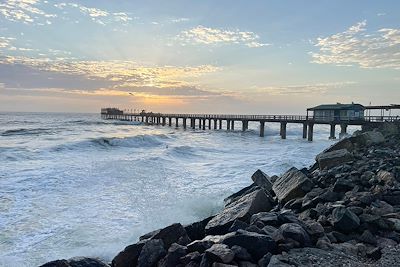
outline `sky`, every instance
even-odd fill
[[[99,112],[101,107],[114,107],[173,113],[182,112],[256,114],[304,114],[305,108],[327,103],[400,104],[400,1],[388,0],[257,0],[253,1],[209,0],[148,0],[144,1],[128,0],[47,1],[43,0],[0,0],[0,111],[49,112]]]

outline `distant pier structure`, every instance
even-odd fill
[[[392,110],[400,109],[400,105],[376,106],[365,106],[358,104],[338,104],[321,105],[307,109],[306,115],[260,115],[204,114],[177,114],[157,113],[142,111],[135,112],[113,108],[101,108],[101,118],[109,120],[138,121],[150,125],[174,126],[178,128],[181,124],[185,130],[189,127],[192,129],[200,129],[204,130],[208,129],[221,130],[225,126],[227,131],[231,131],[235,130],[235,122],[241,122],[241,131],[246,131],[249,127],[249,123],[259,123],[259,133],[260,137],[264,137],[265,123],[280,123],[280,135],[282,139],[286,139],[287,128],[287,124],[291,123],[296,124],[302,124],[303,128],[303,138],[312,141],[314,132],[314,125],[330,125],[330,139],[335,139],[336,126],[340,126],[341,131],[341,135],[346,134],[348,125],[356,125],[361,126],[386,122],[400,122],[400,116],[392,116]],[[380,116],[370,116],[370,110],[380,110]]]

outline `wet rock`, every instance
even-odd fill
[[[187,248],[176,243],[173,243],[168,250],[167,255],[159,262],[158,267],[173,267],[177,266],[180,262],[180,259],[186,255],[187,253]]]
[[[266,192],[268,196],[274,197],[275,195],[272,189],[273,184],[272,183],[269,176],[260,170],[257,170],[252,176],[251,178],[255,184],[256,184]]]
[[[209,217],[201,221],[197,222],[184,226],[184,228],[190,240],[200,240],[204,238],[205,236],[205,227],[209,221],[214,217],[212,216],[213,217]]]
[[[70,266],[67,260],[63,259],[65,260],[57,260],[46,263],[40,266],[41,267],[70,267]]]
[[[138,260],[138,267],[152,267],[156,265],[158,261],[166,255],[166,251],[164,247],[164,242],[160,239],[151,239],[146,242],[141,251]]]
[[[179,240],[182,237],[188,236],[183,226],[179,223],[176,223],[162,229],[157,230],[140,237],[140,240],[143,240],[158,239],[162,240],[166,248],[170,248],[168,247],[173,243],[180,243]],[[183,240],[188,240],[189,238],[185,239]],[[182,244],[185,245],[187,244]]]
[[[137,265],[137,262],[141,251],[145,243],[146,242],[142,241],[135,244],[128,246],[115,257],[112,261],[111,267],[133,267]]]
[[[246,195],[252,192],[260,189],[260,187],[256,186],[258,185],[254,183],[249,186],[248,186],[233,194],[225,198],[224,201],[225,206],[227,206],[236,201],[245,195]]]
[[[312,181],[295,167],[293,167],[284,174],[279,178],[275,182],[273,185],[273,189],[279,201],[284,204],[285,203],[292,199],[302,197],[308,192],[312,189],[313,185]]]
[[[223,243],[231,247],[235,245],[241,246],[247,250],[252,256],[254,260],[259,260],[261,257],[269,252],[274,252],[276,249],[276,244],[274,240],[270,236],[249,232],[242,230],[238,230],[235,235],[229,237],[224,240],[223,239]]]
[[[253,214],[263,211],[269,211],[271,208],[271,204],[267,195],[260,189],[243,196],[235,202],[232,203],[228,206],[221,212],[209,221],[205,228],[206,234],[222,234],[227,233],[230,227],[235,220],[248,221]]]
[[[332,216],[332,220],[334,228],[342,232],[347,233],[348,233],[356,229],[360,226],[360,220],[357,215],[356,215],[345,207],[338,207],[333,210]]]
[[[317,156],[316,159],[318,163],[321,170],[325,169],[329,169],[334,167],[354,160],[353,156],[348,150],[344,149],[339,149],[341,150],[337,150],[329,152],[322,153]]]
[[[249,224],[248,224],[244,222],[239,220],[235,220],[231,226],[228,231],[231,232],[232,232],[236,231],[240,229],[245,230],[248,226],[249,228]]]
[[[222,244],[214,244],[213,246],[205,251],[206,255],[210,261],[214,262],[215,261],[225,263],[229,263],[234,259],[235,255],[233,251],[226,245]]]

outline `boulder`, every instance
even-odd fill
[[[344,207],[338,207],[333,210],[332,215],[332,219],[333,227],[339,231],[345,233],[349,233],[357,229],[360,225],[360,220],[357,215],[356,215],[348,209]]]
[[[257,261],[269,252],[274,252],[276,249],[276,245],[275,241],[271,237],[271,236],[259,234],[257,233],[249,232],[242,230],[238,230],[235,234],[224,239],[223,243],[231,247],[235,245],[240,246],[246,249],[250,253],[254,260],[258,260]]]
[[[214,244],[213,246],[205,251],[206,255],[210,261],[222,262],[223,263],[229,263],[234,259],[235,255],[233,251],[226,245],[222,244]]]
[[[272,197],[275,195],[272,189],[273,184],[272,183],[269,176],[260,170],[257,170],[252,176],[251,178],[255,184],[256,184],[266,192],[267,194],[268,195]]]
[[[264,255],[258,262],[258,266],[262,267],[266,267],[269,266],[270,261],[273,256],[271,253],[268,253]]]
[[[346,149],[340,149],[334,151],[322,153],[318,155],[317,154],[316,161],[318,162],[320,170],[333,168],[334,167],[354,160],[354,158],[352,154]]]
[[[391,173],[387,171],[381,170],[377,173],[377,177],[378,181],[385,183],[385,184],[390,186],[394,184],[396,181],[396,180],[392,173]]]
[[[41,267],[108,267],[110,266],[101,261],[97,259],[93,258],[80,257],[76,257],[68,260],[62,259],[64,260],[60,260],[52,261],[40,266]]]
[[[137,266],[137,262],[141,251],[146,241],[142,241],[135,244],[128,246],[115,257],[112,261],[111,266],[114,267],[132,267]]]
[[[231,249],[234,253],[235,255],[235,259],[241,261],[252,261],[252,258],[248,251],[244,248],[240,246],[235,245],[231,247]]]
[[[250,224],[257,224],[255,223],[260,222],[264,225],[278,226],[279,224],[278,214],[275,212],[262,212],[252,215],[252,216],[250,220]]]
[[[244,230],[245,229],[250,226],[248,225],[250,224],[248,224],[244,222],[239,220],[235,220],[231,226],[228,231],[230,232],[234,232],[240,229]]]
[[[180,259],[186,255],[187,253],[187,248],[176,243],[173,243],[168,250],[168,252],[166,256],[159,262],[158,267],[173,267],[177,266],[180,262]]]
[[[233,194],[225,198],[224,201],[225,206],[227,206],[236,201],[245,195],[246,195],[252,192],[260,189],[260,187],[256,186],[258,185],[254,183],[249,186],[248,186]]]
[[[312,181],[305,175],[296,168],[293,167],[287,171],[287,172],[277,179],[273,185],[273,189],[279,201],[284,204],[285,203],[292,199],[302,197],[308,192],[312,189],[313,185]]]
[[[230,227],[235,220],[248,221],[253,214],[263,211],[269,211],[271,208],[271,204],[267,196],[263,190],[259,189],[248,194],[243,196],[239,199],[229,205],[221,212],[211,219],[208,223],[205,228],[206,234],[222,234],[227,233]]]
[[[327,149],[322,152],[330,152],[343,149],[347,149],[349,151],[353,151],[354,147],[353,142],[352,144],[351,138],[344,138],[342,139],[331,146]]]
[[[63,259],[64,260],[57,260],[48,262],[38,267],[70,267],[70,266],[67,260]]]
[[[188,253],[188,254],[180,258],[180,262],[185,265],[189,264],[191,262],[195,262],[200,263],[202,258],[202,256],[199,252],[195,251],[195,252]]]
[[[140,240],[161,239],[166,247],[164,248],[169,248],[169,246],[173,243],[180,243],[179,241],[183,236],[185,240],[189,240],[189,239],[185,230],[183,226],[179,223],[175,223],[162,229],[157,230],[140,237]],[[185,245],[187,244],[182,244]]]
[[[138,260],[138,267],[154,267],[160,259],[164,257],[166,255],[166,251],[164,247],[164,242],[160,239],[151,239],[146,242],[141,251]]]
[[[191,224],[184,226],[184,228],[190,240],[200,240],[204,238],[205,236],[205,227],[207,224],[213,217],[209,217],[199,222],[195,222]]]
[[[274,233],[273,237],[276,242],[285,242],[287,238],[288,239],[293,240],[298,242],[301,247],[311,245],[310,238],[308,234],[303,228],[303,227],[298,224],[294,223],[287,223],[282,225],[281,225],[279,229]]]
[[[209,248],[215,243],[209,240],[206,240],[202,239],[204,240],[196,240],[187,245],[187,248],[189,252],[193,252],[197,251],[201,253],[202,253]]]

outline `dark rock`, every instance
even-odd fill
[[[189,252],[193,252],[197,251],[201,253],[202,253],[209,248],[214,244],[214,242],[207,240],[196,240],[187,245],[187,248]]]
[[[201,221],[197,222],[184,226],[184,228],[190,240],[200,240],[204,238],[205,236],[205,227],[209,221],[214,217],[212,216]]]
[[[329,169],[334,167],[354,160],[353,156],[348,150],[344,149],[339,149],[341,150],[337,150],[329,152],[322,153],[318,155],[317,155],[316,159],[318,163],[321,170],[325,169]]]
[[[314,239],[317,239],[321,237],[325,234],[323,226],[319,223],[314,221],[305,221],[304,224],[304,228],[309,235]]]
[[[349,210],[358,216],[359,214],[360,216],[363,212],[363,209],[360,207],[355,206],[352,206],[348,207]]]
[[[347,233],[348,233],[356,229],[360,226],[360,220],[357,215],[356,215],[345,207],[338,207],[333,210],[332,216],[332,220],[334,228],[342,232]]]
[[[331,249],[332,247],[330,239],[326,236],[319,238],[316,243],[316,247],[320,249],[327,250]]]
[[[354,147],[354,146],[350,138],[344,138],[342,139],[334,144],[335,145],[330,146],[328,149],[324,150],[325,154],[327,152],[330,152],[338,150],[345,149],[349,151],[353,151]]]
[[[261,267],[267,267],[269,264],[271,260],[272,256],[272,254],[270,253],[265,254],[258,262],[258,265]]]
[[[216,261],[219,262],[225,263],[229,263],[234,259],[235,255],[233,251],[226,245],[222,244],[214,244],[213,246],[205,251],[205,253],[208,259],[212,262]]]
[[[173,243],[168,250],[168,252],[166,256],[159,262],[158,267],[173,267],[177,266],[180,262],[180,259],[186,255],[187,253],[187,248],[176,243]]]
[[[243,230],[247,228],[248,226],[249,228],[249,224],[248,224],[244,222],[239,220],[235,220],[231,226],[228,231],[231,232],[237,231],[237,230],[241,229]]]
[[[371,213],[377,215],[381,216],[384,215],[389,214],[394,212],[394,210],[393,206],[389,204],[384,201],[377,200],[372,203],[371,204]]]
[[[80,257],[76,257],[68,260],[69,264],[70,267],[109,267],[109,265],[97,259],[91,258]]]
[[[275,181],[273,185],[273,189],[279,201],[284,204],[285,203],[292,199],[302,197],[308,192],[312,189],[313,185],[312,181],[295,167],[293,167]]]
[[[382,254],[380,248],[374,248],[368,251],[367,252],[367,256],[372,259],[375,260],[379,260],[381,258]]]
[[[260,170],[257,170],[252,176],[251,178],[255,184],[256,184],[266,192],[268,196],[274,197],[275,195],[272,189],[273,184],[272,183],[269,176]]]
[[[251,219],[250,220],[250,224],[254,224],[258,222],[262,222],[265,225],[278,226],[279,224],[278,214],[275,212],[262,212],[252,215]]]
[[[234,245],[231,248],[235,255],[235,259],[239,260],[240,261],[252,261],[252,258],[248,251],[244,248],[240,246]]]
[[[300,246],[307,246],[311,245],[310,238],[306,231],[303,228],[303,227],[298,224],[294,223],[287,223],[280,226],[276,233],[274,233],[273,237],[276,242],[279,242],[286,241],[286,239],[290,239],[298,242]]]
[[[271,203],[266,195],[263,190],[260,189],[243,196],[235,202],[232,203],[228,206],[221,212],[214,217],[214,218],[210,220],[205,229],[207,234],[222,234],[227,233],[230,227],[235,220],[240,220],[245,221],[249,220],[252,215],[259,212],[264,211],[269,211],[271,208]]]
[[[203,254],[200,264],[200,267],[210,267],[212,266],[212,262],[210,261],[206,255],[207,254]]]
[[[366,243],[373,245],[376,245],[377,243],[377,241],[375,237],[369,230],[365,230],[361,236],[359,238],[360,241]]]
[[[249,232],[253,232],[261,234],[265,234],[265,232],[261,229],[254,225],[250,225],[252,226],[247,227],[245,230]]]
[[[285,211],[281,211],[278,215],[278,219],[280,223],[280,224],[289,223],[300,223],[300,221],[297,217],[292,211],[287,210]]]
[[[293,267],[293,265],[285,263],[285,262],[280,260],[281,255],[273,255],[270,259],[269,264],[266,266],[271,267]],[[258,264],[261,266],[263,265]]]
[[[258,260],[264,255],[269,252],[274,252],[276,249],[276,244],[270,236],[249,232],[242,230],[238,230],[235,235],[229,237],[224,240],[223,239],[223,243],[231,247],[234,245],[240,246],[246,249],[252,256],[254,260]]]
[[[188,263],[184,266],[187,267],[200,267],[200,264],[196,262],[192,261]]]
[[[141,251],[145,243],[146,242],[142,241],[135,244],[128,246],[115,257],[112,261],[111,267],[132,267],[137,266],[137,262]]]
[[[262,228],[264,229],[262,229],[264,233],[264,234],[268,235],[272,235],[277,229],[277,228],[273,226],[268,225],[264,227]]]
[[[158,261],[166,255],[166,251],[164,247],[164,242],[160,239],[151,239],[146,242],[141,251],[140,255],[138,259],[138,267],[152,267],[156,265]]]
[[[52,261],[44,264],[39,267],[70,267],[70,266],[67,260],[54,260],[56,261]]]
[[[353,182],[348,179],[343,178],[339,178],[335,183],[333,187],[333,192],[345,192],[350,191],[354,188],[355,184]]]
[[[239,267],[258,267],[258,265],[250,262],[248,261],[239,261],[238,264]]]
[[[199,252],[195,251],[196,252],[192,252],[180,258],[180,261],[181,263],[186,265],[190,263],[188,262],[195,262],[200,263],[202,258],[202,256]]]
[[[225,263],[214,262],[212,265],[212,267],[237,267],[237,265],[223,264]]]
[[[179,223],[176,223],[162,229],[157,230],[140,237],[140,240],[157,239],[161,239],[163,242],[166,248],[170,248],[168,247],[173,243],[179,243],[179,239],[182,237],[187,235],[187,234],[183,226]]]
[[[224,199],[224,203],[226,207],[227,206],[236,201],[245,195],[246,195],[252,192],[260,189],[260,187],[256,186],[258,185],[254,183],[249,186],[248,186],[233,194]]]

